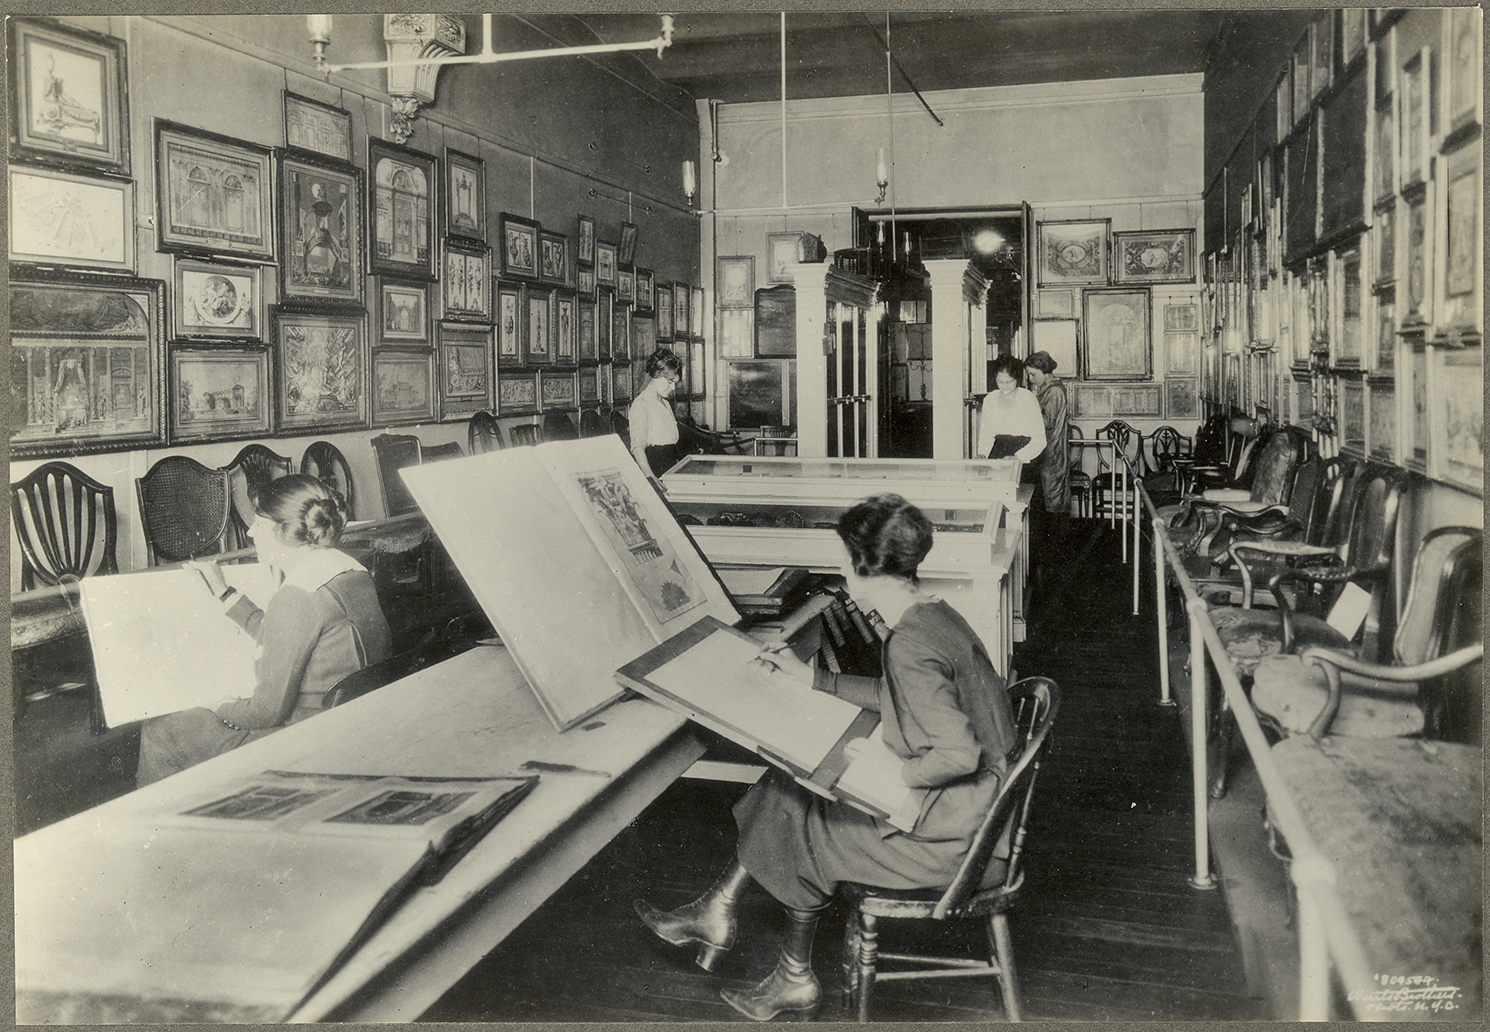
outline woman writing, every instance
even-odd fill
[[[225,617],[234,621],[259,644],[255,664],[256,685],[251,697],[224,701],[215,711],[200,707],[146,720],[142,730],[137,784],[143,786],[322,711],[323,695],[343,677],[389,656],[391,636],[368,571],[336,547],[346,524],[346,506],[340,495],[311,475],[295,474],[269,482],[255,500],[256,517],[248,531],[262,563],[271,565],[283,574],[283,583],[262,609],[228,585],[216,563],[188,562],[223,606]]]
[[[736,902],[753,877],[787,908],[788,925],[775,970],[752,990],[721,993],[734,1008],[754,1020],[769,1020],[784,1011],[815,1013],[822,994],[809,960],[818,914],[829,903],[841,881],[857,881],[892,889],[941,887],[953,876],[980,821],[994,800],[1015,738],[1011,703],[982,643],[966,621],[945,602],[921,591],[916,570],[932,545],[932,526],[922,512],[897,494],[868,498],[843,514],[836,527],[846,549],[843,571],[849,593],[865,611],[876,610],[892,630],[882,646],[883,678],[866,678],[811,668],[786,652],[763,651],[759,659],[816,690],[828,692],[880,714],[883,746],[891,752],[906,786],[929,789],[912,832],[900,832],[879,818],[811,793],[779,773],[754,785],[733,809],[739,831],[735,862],[703,897],[669,913],[637,901],[638,916],[663,940],[674,945],[699,944],[698,964],[708,970],[736,938]],[[848,745],[851,756],[883,749],[866,739]]]
[[[650,380],[633,401],[628,412],[632,453],[641,468],[652,476],[660,476],[678,460],[679,431],[671,400],[683,371],[682,360],[668,349],[659,347],[647,359],[645,369]]]
[[[1040,406],[1034,394],[1020,386],[1025,367],[1020,360],[1010,355],[1000,355],[990,366],[995,388],[984,397],[980,412],[977,455],[988,458],[1016,457],[1026,466],[1039,456],[1046,447],[1045,425]]]

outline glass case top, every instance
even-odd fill
[[[669,471],[667,475],[846,480],[878,480],[971,481],[1018,484],[1020,465],[1016,459],[980,460],[864,459],[730,456],[690,456]]]

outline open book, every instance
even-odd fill
[[[88,628],[105,721],[110,727],[199,706],[214,708],[226,699],[252,696],[255,686],[254,656],[256,645],[213,598],[200,575],[190,569],[178,569],[86,578],[80,582],[81,605]],[[222,565],[221,569],[228,583],[263,609],[279,586],[279,572],[265,564]]]
[[[29,889],[16,897],[17,1018],[45,1021],[73,1006],[87,1014],[90,1002],[132,997],[147,1020],[281,1021],[319,987],[413,889],[434,879],[516,805],[537,781],[537,776],[446,779],[346,776],[266,772],[181,802],[146,823],[67,826],[80,840],[63,865],[32,856],[28,838],[16,842],[16,875]],[[171,918],[141,922],[131,900],[172,898]]]
[[[804,786],[827,797],[841,799],[905,831],[913,830],[926,790],[907,787],[900,776],[901,760],[879,740],[879,716],[831,695],[815,691],[757,660],[761,642],[712,618],[706,617],[616,671],[616,680],[762,756],[792,774]],[[851,759],[845,748],[851,740],[868,738],[873,745]]]
[[[706,614],[731,623],[741,618],[715,573],[616,436],[607,436],[505,450],[404,469],[403,475],[410,491],[559,731],[578,723],[624,694],[612,678],[615,668]]]

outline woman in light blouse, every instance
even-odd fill
[[[995,388],[984,397],[980,413],[977,456],[989,458],[1017,457],[1025,467],[1039,457],[1046,447],[1045,423],[1039,403],[1034,394],[1019,385],[1024,372],[1023,362],[1010,355],[1000,355],[991,365]]]
[[[628,411],[632,453],[643,470],[652,476],[660,476],[678,460],[679,429],[672,405],[672,396],[682,376],[683,367],[681,359],[668,349],[660,347],[647,358],[645,368],[650,380],[633,401]]]

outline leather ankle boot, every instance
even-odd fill
[[[820,910],[807,911],[787,908],[788,921],[786,933],[778,955],[777,966],[761,983],[749,991],[721,990],[721,997],[743,1015],[757,1021],[769,1021],[784,1012],[794,1012],[810,1018],[816,1015],[821,1003],[821,987],[811,965],[811,948]]]
[[[696,942],[701,945],[695,962],[706,971],[712,971],[720,956],[734,945],[736,934],[735,911],[739,896],[750,882],[750,874],[737,859],[705,894],[691,903],[672,911],[662,911],[641,900],[634,901],[634,908],[641,920],[660,938],[674,947]]]

